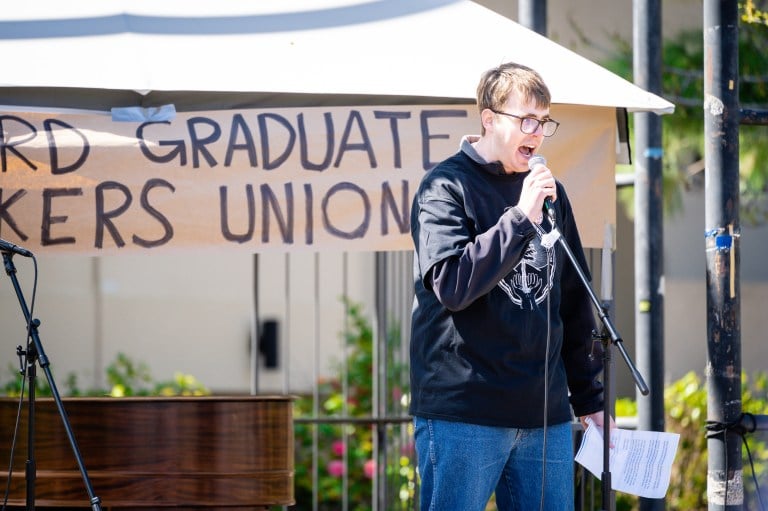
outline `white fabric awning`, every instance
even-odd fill
[[[5,71],[0,78],[0,104],[107,110],[114,106],[176,104],[179,109],[243,106],[258,104],[278,105],[311,94],[308,104],[349,103],[344,97],[362,98],[363,103],[411,102],[418,98],[434,98],[434,102],[471,101],[481,71],[507,61],[516,61],[538,69],[550,86],[555,103],[619,107],[632,111],[672,112],[674,106],[567,49],[470,0],[254,0],[231,2],[208,0],[93,0],[70,2],[43,0],[34,2],[13,2],[0,9],[0,45]]]

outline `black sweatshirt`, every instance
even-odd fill
[[[485,163],[465,137],[460,151],[425,174],[413,202],[411,226],[416,252],[414,267],[415,291],[411,338],[411,415],[503,427],[534,428],[544,425],[544,358],[548,351],[548,425],[572,420],[572,410],[578,417],[603,409],[602,385],[597,379],[602,367],[602,345],[591,337],[595,326],[593,307],[583,283],[559,243],[547,250],[541,243],[532,223],[515,205],[519,200],[522,183],[528,173],[505,174],[499,162]],[[586,264],[571,207],[562,184],[557,182],[556,226],[587,276]]]

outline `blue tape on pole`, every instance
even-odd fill
[[[648,147],[644,152],[644,157],[649,158],[658,159],[662,158],[663,154],[663,149],[660,147]]]
[[[716,237],[715,242],[716,248],[719,250],[726,250],[731,248],[732,244],[732,236],[723,234]]]

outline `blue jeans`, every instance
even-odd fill
[[[415,438],[421,484],[420,491],[420,511],[484,511],[492,493],[496,492],[496,503],[499,511],[571,511],[574,507],[573,465],[574,457],[570,423],[548,426],[546,432],[547,459],[544,477],[544,502],[542,508],[542,452],[544,441],[544,428],[524,429],[492,427],[414,417]]]

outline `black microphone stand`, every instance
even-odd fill
[[[649,389],[643,378],[632,361],[624,346],[623,341],[612,322],[608,314],[607,307],[602,304],[592,288],[589,280],[569,246],[558,230],[555,221],[555,212],[551,206],[547,205],[546,209],[551,227],[551,231],[542,234],[542,244],[550,247],[559,242],[565,253],[571,262],[586,290],[602,323],[600,333],[595,332],[594,337],[601,340],[603,347],[603,378],[604,382],[603,433],[603,470],[601,475],[602,511],[609,511],[611,507],[611,493],[612,489],[610,466],[610,407],[608,403],[611,393],[611,343],[617,347],[627,365],[638,388],[643,395],[648,395]]]
[[[58,390],[49,367],[49,363],[38,334],[39,320],[32,318],[16,276],[16,269],[12,260],[13,252],[3,251],[2,255],[6,272],[10,278],[19,301],[28,329],[27,348],[25,353],[19,345],[17,352],[20,358],[26,354],[26,367],[29,384],[28,395],[28,458],[26,462],[26,511],[34,511],[35,501],[36,465],[34,455],[35,399],[36,377],[36,369],[35,365],[38,360],[44,372],[60,415],[88,493],[89,501],[93,511],[101,511],[100,498],[95,495],[67,416]]]

